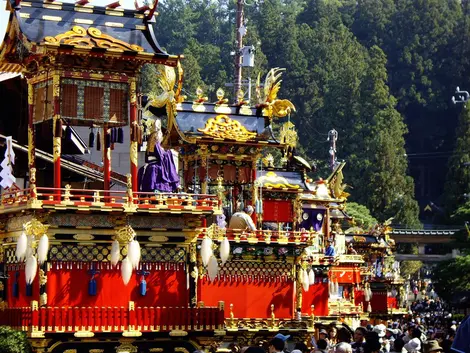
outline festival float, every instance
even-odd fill
[[[182,57],[168,54],[159,45],[153,27],[155,5],[130,10],[121,8],[119,1],[100,8],[82,0],[72,3],[36,0],[6,3],[10,13],[6,36],[0,49],[0,71],[21,74],[14,90],[7,85],[2,104],[10,97],[19,101],[13,118],[3,118],[4,159],[1,166],[0,324],[26,331],[36,352],[158,352],[229,351],[232,346],[258,343],[280,332],[291,334],[293,340],[306,340],[324,323],[339,321],[355,326],[368,316],[366,308],[376,299],[362,300],[361,294],[374,287],[366,265],[374,261],[357,236],[344,233],[346,194],[342,183],[344,163],[335,163],[330,177],[313,181],[314,167],[296,154],[297,134],[289,115],[296,110],[290,101],[278,98],[282,69],[269,70],[263,84],[257,83],[257,103],[251,107],[241,91],[232,105],[219,88],[216,102],[209,102],[201,89],[190,103],[182,96],[183,74]],[[144,64],[158,65],[161,92],[139,92],[139,73]],[[226,226],[233,212],[252,205],[255,230],[230,229]],[[129,144],[128,175],[123,175],[111,170],[115,144]],[[85,161],[79,154],[93,148],[102,153],[102,165]],[[73,127],[86,127],[91,129],[86,143]],[[145,161],[139,169],[139,153]],[[348,250],[352,241],[357,251]]]

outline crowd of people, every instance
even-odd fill
[[[282,353],[286,352],[295,353],[440,353],[450,353],[452,344],[455,337],[458,323],[439,316],[436,320],[427,320],[417,316],[407,321],[397,322],[388,322],[387,324],[369,325],[365,327],[358,327],[354,331],[344,324],[340,326],[333,324],[320,330],[317,335],[309,342],[292,342],[289,335],[278,334],[270,341],[259,347],[243,347],[239,353]]]

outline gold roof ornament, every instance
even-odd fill
[[[222,88],[218,88],[216,92],[217,100],[215,104],[214,111],[220,114],[228,114],[232,111],[228,105],[228,99],[223,97],[225,97],[225,92]]]
[[[270,171],[271,172],[268,172],[264,175],[258,178],[257,180],[260,184],[261,185],[265,187],[278,188],[283,188],[300,189],[299,185],[296,185],[290,184],[286,178],[279,176],[274,172]]]
[[[204,103],[208,101],[208,97],[204,96],[204,93],[201,87],[197,87],[196,91],[196,95],[197,97],[195,101],[193,101],[192,109],[195,111],[200,112],[204,112],[205,110]]]
[[[130,44],[103,33],[99,29],[92,27],[86,29],[80,26],[73,26],[72,29],[56,36],[48,36],[44,38],[45,44],[50,45],[58,46],[62,44],[85,48],[95,48],[93,47],[107,49],[142,52],[145,50],[140,46],[135,44]]]
[[[34,218],[34,219],[31,220],[24,224],[24,229],[26,234],[29,235],[33,235],[36,237],[43,236],[41,235],[46,234],[49,227],[49,225],[45,225],[41,222]]]
[[[263,164],[266,168],[274,168],[274,156],[273,158],[272,154],[268,153],[262,160]]]
[[[214,118],[210,118],[206,123],[204,129],[197,129],[205,135],[210,136],[217,138],[233,140],[240,142],[244,142],[253,139],[257,136],[256,132],[251,132],[246,129],[239,121],[231,119],[229,116],[220,114]]]
[[[258,102],[258,107],[263,108],[263,112],[269,119],[278,118],[282,118],[288,115],[293,111],[295,111],[295,107],[291,101],[284,99],[278,99],[277,96],[280,89],[282,80],[281,81],[282,72],[286,69],[278,68],[273,68],[268,73],[265,79],[264,87],[261,87],[260,80],[261,79],[260,74],[258,75],[256,91]]]
[[[121,245],[125,245],[127,244],[135,238],[136,233],[133,228],[129,225],[125,225],[125,226],[117,228],[115,232],[115,238]]]
[[[289,122],[284,123],[281,128],[280,131],[280,141],[281,143],[286,145],[289,147],[294,148],[297,146],[298,140],[298,135],[296,129],[295,131],[295,126],[292,122],[288,121]]]

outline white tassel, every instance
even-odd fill
[[[40,239],[37,250],[38,261],[39,265],[42,265],[46,260],[47,262],[47,258],[49,247],[49,239],[47,235],[43,234]]]
[[[337,280],[335,283],[334,281],[334,290],[337,295],[339,292],[339,284]]]
[[[36,276],[37,272],[37,268],[38,266],[36,257],[31,255],[27,258],[25,266],[25,274],[26,282],[27,284],[31,284],[34,280]]]
[[[371,313],[372,311],[372,307],[370,302],[368,302],[367,311],[367,312]]]
[[[371,289],[370,288],[369,286],[368,290],[368,294],[370,299],[373,297],[373,293]]]
[[[208,263],[208,267],[207,271],[208,271],[209,280],[212,281],[216,278],[219,270],[219,268],[217,260],[215,256],[211,256]]]
[[[203,266],[207,266],[212,255],[213,255],[212,244],[212,239],[206,236],[202,241],[201,246],[201,256],[203,264]]]
[[[369,302],[371,298],[370,299],[369,291],[367,287],[365,287],[364,290],[364,298],[366,302]]]
[[[116,266],[119,261],[120,257],[120,246],[118,241],[116,240],[114,240],[112,244],[111,253],[111,264],[114,266]]]
[[[227,237],[224,237],[221,243],[220,248],[220,257],[223,265],[225,264],[229,257],[230,251],[230,245],[229,241]]]
[[[128,250],[128,257],[134,269],[137,269],[140,261],[141,253],[140,245],[137,240],[133,240],[129,243]]]
[[[16,257],[18,261],[19,262],[25,261],[24,260],[26,255],[27,245],[28,242],[27,237],[24,230],[18,238],[16,250]]]
[[[329,296],[332,297],[334,293],[334,285],[332,281],[330,280],[328,283]]]
[[[314,269],[310,269],[309,274],[308,272],[309,280],[309,285],[311,285],[315,284],[315,274],[313,270]]]
[[[132,264],[127,255],[122,261],[121,266],[121,275],[124,283],[126,286],[129,282],[131,278],[133,269]]]
[[[301,274],[302,276],[302,285],[305,292],[308,292],[309,286],[309,276],[306,270],[304,269],[303,269]]]

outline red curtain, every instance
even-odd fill
[[[97,296],[88,295],[88,287],[91,276],[86,268],[78,269],[74,266],[72,270],[63,268],[58,270],[54,267],[48,274],[47,292],[48,292],[48,306],[128,306],[128,301],[134,301],[136,306],[187,306],[189,297],[186,287],[186,275],[182,264],[179,270],[152,270],[145,279],[147,283],[147,292],[145,296],[140,295],[139,287],[141,276],[134,271],[129,283],[125,286],[122,280],[120,270],[114,269],[101,269],[95,278],[97,283]]]
[[[311,311],[311,305],[314,305],[314,314],[317,316],[328,316],[328,283],[315,283],[309,287],[308,292],[303,291],[302,304],[302,313],[305,315],[310,315]]]
[[[397,309],[398,307],[397,303],[397,299],[393,297],[388,297],[387,300],[387,304],[388,308],[390,308]]]
[[[211,282],[205,278],[199,281],[198,290],[198,300],[203,301],[206,306],[216,306],[220,300],[225,302],[225,316],[229,318],[230,312],[230,304],[233,304],[233,313],[236,318],[269,318],[271,315],[271,304],[274,304],[274,310],[276,318],[292,318],[293,314],[294,286],[292,281],[282,282],[242,282],[222,281],[217,279]]]
[[[338,268],[334,268],[329,271],[329,277],[334,279],[336,281],[341,284],[354,284],[359,283],[361,282],[360,271],[358,268],[350,267],[336,267]]]
[[[387,306],[388,302],[387,297],[387,291],[382,291],[378,292],[374,291],[370,303],[372,308],[372,312],[375,313],[383,312],[387,312]],[[355,290],[355,305],[360,305],[362,302],[364,311],[368,310],[367,309],[367,302],[365,301],[364,294],[363,290]]]
[[[292,222],[293,215],[292,212],[292,202],[289,200],[263,200],[263,222]]]
[[[8,269],[8,273],[9,277],[7,280],[7,301],[9,307],[29,307],[33,300],[39,301],[39,269],[38,271],[32,285],[32,296],[26,296],[25,264],[20,265],[12,267]],[[18,297],[13,297],[13,285],[16,281],[16,272],[20,273],[19,274],[18,281]]]

